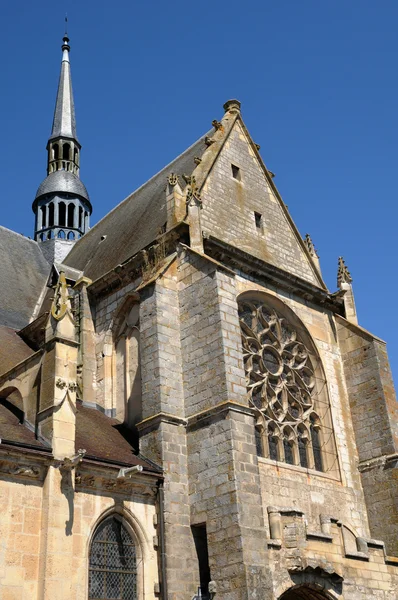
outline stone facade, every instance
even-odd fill
[[[125,525],[136,551],[135,590],[126,599],[191,600],[194,596],[224,600],[366,600],[394,600],[398,597],[397,518],[397,406],[384,343],[357,325],[351,278],[341,281],[340,290],[330,294],[322,280],[318,258],[309,242],[303,242],[241,118],[239,102],[230,101],[221,122],[217,122],[190,174],[172,172],[164,183],[165,226],[151,243],[92,281],[78,259],[79,244],[97,244],[95,228],[77,243],[58,282],[48,315],[44,310],[20,335],[37,349],[0,376],[2,408],[24,414],[22,429],[33,437],[0,443],[1,552],[0,587],[2,600],[92,599],[90,578],[97,528],[112,518]],[[125,439],[131,434],[136,453],[125,463],[126,449],[112,436],[117,452],[113,454],[105,439],[116,433]],[[248,322],[241,306],[255,306]]]

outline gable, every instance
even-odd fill
[[[201,191],[203,206],[201,213],[201,222],[204,231],[220,239],[317,286],[324,286],[304,248],[304,245],[280,200],[268,180],[263,166],[257,156],[241,121],[237,118],[207,178]]]

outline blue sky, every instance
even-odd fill
[[[397,159],[397,43],[398,3],[394,0],[381,0],[377,5],[369,0],[284,0],[173,2],[151,2],[72,0],[65,2],[18,0],[0,3],[0,18],[3,26],[0,38],[2,139],[0,158],[3,185],[0,224],[27,235],[32,235],[33,217],[30,206],[47,167],[45,147],[50,130],[60,66],[64,11],[68,11],[72,69],[79,137],[82,144],[81,177],[89,191],[94,208],[93,223],[210,128],[211,120],[223,116],[222,103],[236,96],[242,103],[242,115],[268,167],[276,173],[275,181],[302,235],[309,231],[320,254],[324,277],[332,292],[336,289],[337,257],[343,255],[352,274],[360,324],[387,341],[393,371],[398,374],[398,339],[394,333],[397,324],[396,231],[398,213],[396,183]]]

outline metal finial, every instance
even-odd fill
[[[68,20],[67,13],[65,13],[65,36],[67,36],[68,32]]]

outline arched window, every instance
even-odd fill
[[[110,599],[121,600],[138,600],[137,585],[137,564],[136,547],[133,539],[119,518],[112,517],[107,519],[98,526],[94,534],[90,549],[89,564],[89,600],[106,600]]]
[[[61,226],[66,226],[66,205],[64,202],[60,202],[58,207],[59,211],[59,220],[58,225]]]
[[[73,232],[69,232],[67,236],[67,239],[70,240],[74,240],[75,238],[75,233]]]
[[[68,208],[67,214],[68,214],[67,222],[67,226],[69,227],[73,227],[74,225],[74,220],[75,206],[73,203],[69,203]]]
[[[54,226],[54,204],[52,201],[48,206],[49,211],[49,215],[48,226],[50,227]]]
[[[81,230],[82,227],[83,213],[83,209],[80,205],[79,210],[79,222],[78,226]]]
[[[114,339],[114,404],[117,419],[130,425],[134,425],[141,420],[142,406],[141,372],[139,350],[140,339],[139,324],[139,304],[128,299],[122,307],[119,313]]]
[[[76,147],[74,150],[74,161],[77,166],[78,164],[78,150]]]
[[[269,459],[320,471],[327,471],[337,476],[338,469],[326,382],[318,354],[309,334],[294,313],[282,302],[276,298],[259,299],[255,297],[239,300],[239,315],[249,404],[257,410],[256,443],[258,454]]]
[[[62,230],[61,229],[58,233],[58,238],[63,239],[65,239],[66,235],[65,237],[65,232]]]
[[[43,228],[46,227],[46,206],[41,206],[40,211],[41,209],[42,217],[42,226]]]
[[[66,143],[63,146],[63,160],[69,160],[70,156],[70,145]]]
[[[57,143],[56,143],[54,144],[53,145],[53,159],[56,160],[59,158],[59,147]]]

